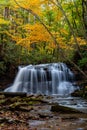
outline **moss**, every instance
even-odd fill
[[[4,99],[0,100],[0,104],[4,104],[6,101],[7,100]]]
[[[21,106],[26,106],[27,105],[24,101],[23,103],[19,102],[15,102],[12,104],[8,106],[11,108],[19,108]]]
[[[80,97],[87,98],[87,87],[86,89],[82,89],[78,91],[78,90],[72,93],[71,96],[78,97]]]

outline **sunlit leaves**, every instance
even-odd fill
[[[46,48],[44,49],[52,50],[52,51],[59,46],[59,47],[67,50],[67,47],[69,50],[69,48],[71,49],[73,44],[74,44],[75,41],[74,40],[72,37],[71,30],[70,30],[68,25],[62,12],[60,8],[59,7],[58,2],[55,0],[9,0],[7,5],[9,8],[9,15],[8,20],[7,22],[3,16],[0,20],[0,25],[2,24],[9,25],[8,28],[9,28],[6,33],[7,36],[11,38],[11,40],[15,42],[18,45],[20,45],[29,50],[30,48],[31,50],[31,46],[34,42],[36,44],[40,44],[44,42],[47,44],[45,44]],[[79,44],[85,44],[85,42],[84,38],[79,37],[77,31],[80,30],[78,27],[80,26],[80,23],[78,17],[78,12],[76,12],[76,8],[74,3],[75,1],[77,6],[79,4],[78,10],[81,12],[80,8],[81,6],[78,0],[74,1],[69,1],[61,0],[63,1],[59,1],[67,16],[69,20],[71,25],[75,31],[74,31],[76,34],[76,38]],[[4,13],[4,9],[6,6],[6,0],[2,0],[1,4],[5,5],[5,6],[3,6],[2,10]],[[40,18],[43,23],[43,24],[35,16],[28,10],[31,10]],[[49,33],[49,32],[51,33],[56,41],[57,41],[55,46],[54,42],[55,43]],[[48,30],[47,32],[46,28],[42,25],[44,24],[46,26]],[[69,46],[71,43],[71,48]],[[76,30],[77,28],[79,29],[77,30]],[[10,22],[10,26],[9,24]]]
[[[86,43],[85,39],[81,38],[82,37],[77,37],[77,40],[80,45],[86,45]],[[74,41],[73,37],[71,37],[70,43],[74,45],[75,44]]]
[[[1,18],[0,19],[0,25],[9,25],[10,22]]]
[[[19,5],[25,9],[28,9],[26,10],[30,9],[34,11],[36,13],[40,14],[41,12],[40,11],[41,5],[41,1],[39,0],[31,0],[33,1],[29,0],[15,0],[18,4]]]
[[[49,34],[41,24],[37,23],[36,23],[32,25],[31,24],[27,24],[22,28],[26,30],[26,34],[25,32],[26,36],[25,40],[26,39],[30,42],[27,42],[27,44],[30,43],[30,44],[34,43],[45,42],[49,42],[50,41],[50,37]],[[20,41],[20,43],[21,43],[21,42]]]

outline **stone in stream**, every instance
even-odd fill
[[[61,106],[57,104],[56,104],[51,107],[51,111],[56,112],[63,113],[67,114],[66,113],[70,114],[68,113],[83,113],[81,112],[80,111],[73,108],[62,106]]]

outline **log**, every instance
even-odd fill
[[[25,92],[0,92],[0,95],[4,95],[6,97],[16,97],[14,96],[26,97],[27,95],[27,93]]]

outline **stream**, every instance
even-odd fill
[[[33,98],[37,99],[38,96],[36,95],[40,95],[44,97],[41,99],[47,102],[46,103],[40,102],[40,104],[37,103],[37,105],[33,104],[29,110],[29,111],[28,110],[28,107],[30,107],[29,102],[31,105],[33,101],[32,100],[27,102],[25,101],[27,103],[26,106],[21,106],[22,108],[21,109],[28,111],[28,113],[29,114],[26,113],[27,118],[25,123],[28,122],[28,124],[29,128],[25,129],[19,129],[22,130],[87,130],[87,100],[85,100],[79,97],[75,97],[67,96],[74,92],[74,91],[79,89],[75,82],[75,77],[73,73],[71,71],[66,64],[62,63],[51,63],[47,64],[31,65],[30,65],[22,67],[20,65],[18,72],[12,85],[5,89],[4,92],[8,92],[6,93],[13,92],[15,93],[20,92],[18,93],[24,92],[30,95],[32,95]],[[55,104],[60,104],[58,105],[74,108],[80,111],[82,113],[70,113],[69,115],[68,111],[65,113],[64,114],[59,111],[55,112],[51,111],[52,105],[54,105]],[[14,111],[14,116],[18,116],[17,117],[19,120],[19,116],[21,118],[18,113],[19,113],[19,110],[18,110],[17,115]],[[24,113],[20,111],[21,115],[22,113],[23,115],[22,119],[25,119],[25,113]],[[18,109],[20,109],[20,108],[20,105],[15,107],[19,108]],[[12,104],[11,104],[7,107],[12,107]],[[22,105],[23,105],[23,101],[21,100]],[[2,114],[3,116],[3,112],[2,110]],[[43,96],[45,95],[47,95],[48,96]],[[7,112],[6,115],[8,114]],[[16,104],[17,105],[17,101]]]
[[[27,94],[27,96],[23,97],[9,95],[8,97],[3,95],[4,93],[1,95],[0,96],[0,130],[87,130],[87,100],[83,99],[79,97],[73,97],[69,96],[69,97],[66,96],[64,97],[56,95],[51,96],[37,95],[38,94],[33,95]],[[58,109],[58,111],[52,111],[52,106],[56,106],[54,105],[58,104],[62,106],[66,106],[69,107],[74,108],[80,111],[82,113],[74,113],[66,111],[64,113]],[[10,92],[9,94],[11,94]]]
[[[39,119],[41,118],[34,120],[29,120],[30,128],[33,128],[29,130],[87,130],[87,113],[86,115],[87,111],[87,100],[85,100],[79,97],[62,97],[55,95],[50,97],[49,96],[45,96],[44,99],[45,100],[49,102],[49,104],[55,104],[55,103],[60,105],[69,107],[74,108],[82,112],[83,113],[78,114],[74,113],[76,114],[69,113],[71,114],[64,114],[55,112],[51,112],[50,110],[50,106],[46,106],[42,107],[40,105],[40,109],[38,108],[37,107],[36,111],[39,115],[41,113],[43,117],[46,116],[45,120],[44,118],[42,119],[43,118]],[[34,114],[34,110],[33,113],[31,114]]]
[[[55,95],[54,95],[50,101],[49,99],[50,102],[57,103],[60,105],[72,108],[74,108],[82,112],[87,113],[87,100],[79,97],[70,97],[72,96],[66,97],[62,97]]]

